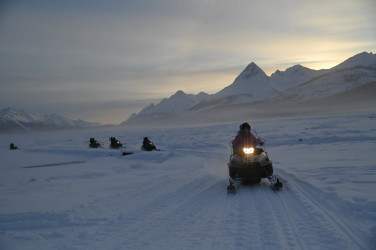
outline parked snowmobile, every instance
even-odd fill
[[[142,145],[141,149],[145,151],[159,151],[156,147],[153,142],[148,139],[148,137],[144,137],[143,141],[143,145]]]
[[[252,183],[257,183],[261,181],[261,178],[269,178],[271,189],[279,190],[283,186],[279,179],[273,174],[273,169],[272,162],[269,158],[267,153],[265,150],[264,142],[262,142],[260,146],[255,147],[252,142],[250,145],[242,145],[241,152],[239,150],[235,150],[232,146],[232,153],[230,157],[228,165],[229,175],[229,184],[227,188],[228,192],[236,192],[236,184],[240,182],[241,184]]]
[[[12,143],[10,143],[10,148],[8,149],[13,150],[17,149],[19,148]]]
[[[116,148],[114,149],[121,148],[124,146],[120,143],[119,139],[118,141],[115,137],[110,137],[109,139],[111,143],[110,146],[112,148]]]
[[[96,148],[100,147],[100,143],[96,140],[94,138],[90,138],[90,142],[89,147],[94,148]]]

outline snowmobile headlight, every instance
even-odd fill
[[[243,152],[248,155],[249,154],[253,154],[254,150],[254,148],[252,147],[248,148],[243,148]]]

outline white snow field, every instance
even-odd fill
[[[266,140],[266,149],[274,165],[274,171],[284,183],[284,188],[277,192],[270,189],[267,178],[258,184],[239,186],[236,194],[227,194],[228,177],[227,164],[231,151],[229,143],[235,136],[240,122],[173,128],[136,128],[116,127],[91,130],[16,134],[0,134],[0,249],[376,249],[376,113],[351,115],[270,119],[249,121],[258,134]],[[140,150],[143,136],[148,136],[162,151],[146,152]],[[109,136],[116,136],[128,148],[119,150],[109,149]],[[89,137],[95,137],[104,147],[96,149],[88,148]],[[12,141],[20,149],[12,151],[7,148]],[[123,151],[134,151],[133,155],[122,156]]]

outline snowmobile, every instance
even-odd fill
[[[145,137],[143,141],[143,145],[142,145],[141,149],[145,151],[159,151],[156,147],[153,142],[148,139],[148,137]]]
[[[92,148],[96,148],[100,147],[100,143],[96,140],[94,138],[90,138],[90,142],[89,147]]]
[[[10,148],[8,149],[13,150],[18,149],[17,145],[16,147],[12,142],[10,145]]]
[[[270,182],[270,187],[275,190],[279,190],[283,185],[277,177],[273,173],[273,169],[272,162],[269,158],[267,153],[265,150],[265,145],[263,141],[260,146],[257,147],[253,145],[243,145],[240,152],[232,147],[232,153],[230,157],[228,165],[229,175],[229,184],[226,190],[230,193],[236,191],[236,185],[240,182],[241,184],[256,183],[260,183],[262,178],[267,178]]]
[[[120,143],[119,139],[118,141],[115,137],[110,137],[109,139],[111,143],[110,146],[112,148],[116,148],[114,149],[121,148],[124,146]]]

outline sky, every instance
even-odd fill
[[[313,69],[328,69],[361,52],[376,52],[376,0],[233,0],[148,0],[63,0],[0,0],[0,109],[10,107],[21,109],[27,112],[45,114],[56,113],[72,119],[81,119],[108,124],[118,124],[148,105],[152,102],[156,104],[164,98],[169,97],[179,90],[192,94],[203,92],[214,94],[230,84],[250,62],[254,62],[269,75],[278,70],[284,70],[297,64]]]

